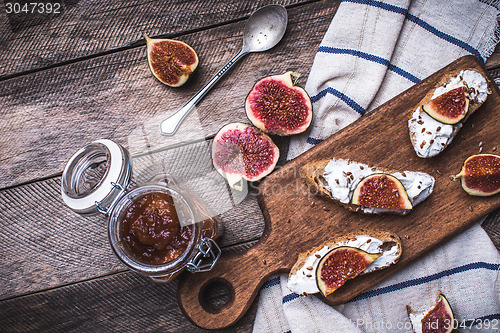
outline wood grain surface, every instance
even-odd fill
[[[199,326],[210,329],[226,327],[236,322],[246,311],[266,279],[273,274],[289,270],[297,259],[297,253],[305,252],[334,237],[364,229],[379,229],[397,233],[403,241],[403,254],[397,264],[387,269],[357,278],[355,282],[349,281],[340,289],[323,300],[332,305],[344,303],[399,270],[489,213],[500,207],[498,197],[473,197],[466,194],[458,183],[450,181],[449,175],[458,174],[465,158],[478,152],[478,143],[483,142],[484,153],[491,153],[494,147],[500,147],[498,132],[500,124],[500,92],[480,62],[473,56],[463,57],[414,86],[306,152],[266,178],[260,186],[261,192],[259,198],[266,220],[265,232],[255,246],[241,254],[224,256],[214,270],[201,274],[191,275],[181,281],[178,292],[180,306],[189,318]],[[406,216],[383,215],[371,216],[353,213],[325,199],[313,196],[300,178],[300,168],[309,161],[334,158],[352,159],[352,160],[393,170],[425,171],[436,179],[433,194]],[[487,79],[491,94],[478,112],[473,114],[465,124],[458,138],[440,155],[432,159],[422,159],[417,157],[409,140],[407,120],[418,104],[428,91],[435,88],[445,74],[472,67],[482,73]],[[222,281],[229,286],[232,296],[225,305],[215,308],[205,305],[201,296],[204,288],[215,281]],[[363,133],[364,141],[362,145],[358,143],[359,133]]]
[[[3,9],[0,15],[0,40],[2,47],[0,51],[0,79],[19,75],[24,73],[49,67],[59,66],[101,54],[116,53],[132,47],[146,44],[141,36],[144,32],[151,36],[161,36],[167,38],[173,38],[190,33],[246,19],[252,12],[264,5],[275,3],[287,6],[299,4],[304,0],[264,0],[250,1],[214,0],[203,1],[203,6],[193,1],[171,1],[167,0],[157,1],[140,0],[126,1],[70,0],[57,0],[50,3],[61,3],[60,14],[42,14],[36,13],[7,14]],[[21,0],[17,3],[30,3],[30,1]]]
[[[114,256],[107,241],[105,217],[80,217],[69,211],[60,200],[60,173],[70,155],[88,142],[101,138],[113,139],[126,146],[136,155],[145,151],[152,154],[158,149],[198,149],[199,140],[210,139],[221,126],[230,121],[246,121],[242,101],[257,78],[291,69],[304,73],[298,83],[304,85],[317,48],[339,5],[340,0],[216,1],[161,0],[157,1],[133,0],[128,2],[85,0],[53,0],[62,3],[62,13],[58,15],[6,15],[3,6],[0,12],[0,121],[0,223],[2,230],[0,242],[0,332],[102,332],[125,331],[208,332],[188,321],[177,304],[176,287],[183,276],[171,284],[158,285],[126,269]],[[289,23],[283,42],[268,52],[248,55],[220,82],[187,120],[183,137],[160,146],[160,139],[149,132],[156,131],[158,122],[179,107],[239,50],[245,19],[257,8],[268,3],[280,3],[288,7]],[[147,67],[142,32],[185,41],[195,47],[201,60],[199,69],[187,86],[177,89],[163,86],[153,78]],[[254,185],[250,195],[235,207],[219,216],[226,230],[221,242],[224,256],[240,256],[254,246],[264,231],[264,219],[256,198],[257,192]],[[231,295],[224,286],[213,284],[204,295],[204,302],[211,308],[223,305]],[[484,220],[483,227],[500,250],[500,209]],[[254,301],[249,310],[234,326],[216,332],[251,332],[256,308]],[[500,47],[485,63],[493,77],[500,78]],[[281,138],[277,141],[282,155],[279,165],[283,165],[289,139]]]
[[[178,109],[218,71],[240,48],[244,21],[237,22],[182,36],[182,40],[197,47],[201,63],[190,85],[176,89],[163,85],[152,76],[147,65],[145,47],[135,48],[25,75],[0,82],[0,117],[6,121],[0,122],[0,130],[3,134],[0,138],[0,188],[49,177],[61,172],[72,153],[89,142],[102,138],[112,139],[132,149],[136,142],[129,142],[137,131],[141,135],[145,129],[153,141],[164,146],[190,140],[212,137],[221,126],[234,121],[247,121],[243,106],[246,95],[256,80],[264,76],[292,70],[305,73],[298,83],[305,84],[308,72],[314,57],[314,53],[337,7],[339,2],[318,2],[308,5],[307,12],[296,6],[289,10],[289,27],[282,42],[270,51],[248,55],[223,78],[198,106],[175,136],[169,141],[159,135],[157,129],[161,120]]]

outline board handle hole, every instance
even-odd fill
[[[209,280],[201,287],[199,295],[199,300],[200,304],[204,310],[210,313],[215,314],[221,312],[223,308],[229,306],[233,303],[235,295],[234,288],[230,282],[225,279],[221,278],[216,278]]]

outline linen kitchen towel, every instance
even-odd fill
[[[304,134],[291,139],[288,159],[294,158],[360,117],[461,56],[472,54],[484,62],[493,51],[500,38],[498,21],[500,1],[462,0],[388,0],[384,1],[362,0],[343,0],[318,50],[305,88],[311,97],[314,113],[311,129]],[[348,303],[334,307],[326,305],[314,296],[298,296],[286,288],[286,275],[272,278],[262,288],[253,332],[413,332],[406,312],[406,304],[417,310],[427,310],[434,304],[437,289],[443,291],[453,307],[456,318],[466,332],[500,332],[500,255],[481,226],[477,224],[460,235]]]

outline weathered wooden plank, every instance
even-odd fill
[[[204,1],[202,6],[198,1],[177,0],[173,1],[168,0],[156,1],[144,0],[122,1],[74,0],[57,0],[50,3],[61,3],[60,14],[36,13],[42,8],[36,8],[35,13],[6,14],[3,5],[0,14],[0,78],[17,74],[25,71],[36,70],[81,58],[111,51],[142,42],[141,38],[143,31],[153,36],[160,35],[171,38],[190,31],[198,31],[247,17],[258,8],[264,5],[275,3],[287,6],[301,3],[305,0],[264,0],[250,1],[216,0]],[[15,1],[22,4],[31,2],[26,0]]]
[[[485,64],[487,68],[491,69],[500,67],[500,44],[498,44],[495,49],[494,53],[489,57]]]
[[[178,306],[176,294],[178,279],[166,284],[156,284],[145,278],[129,271],[125,271],[96,279],[24,296],[18,297],[0,302],[0,326],[3,332],[71,332],[77,331],[100,332],[114,332],[118,331],[137,332],[208,332],[191,324],[184,316]],[[237,325],[237,332],[251,332],[255,315],[256,303],[249,312]],[[238,251],[246,248],[253,243],[228,248],[224,253]],[[225,297],[224,290],[215,290],[213,295],[214,301]],[[235,332],[234,327],[219,332]]]
[[[159,122],[186,102],[218,70],[236,53],[241,44],[241,38],[244,22],[238,22],[185,36],[181,39],[198,48],[201,61],[200,68],[189,86],[177,89],[166,87],[153,78],[147,66],[144,47],[136,48],[7,80],[0,82],[0,116],[3,120],[0,124],[0,188],[51,176],[61,171],[72,153],[87,143],[99,138],[111,138],[130,147],[133,153],[146,151],[146,141],[154,149],[185,140],[202,138],[212,136],[225,123],[236,121],[246,121],[243,106],[246,95],[258,78],[292,69],[307,74],[316,51],[338,5],[337,1],[323,1],[289,9],[289,27],[283,41],[272,50],[258,54],[250,54],[225,77],[198,107],[176,136],[170,139],[160,136],[158,129]],[[299,82],[304,83],[307,75]]]
[[[3,258],[0,262],[0,270],[2,274],[0,281],[0,299],[8,298],[117,272],[122,271],[126,268],[115,256],[108,242],[107,233],[107,219],[101,215],[89,217],[80,216],[72,212],[65,206],[60,197],[60,178],[52,178],[47,180],[0,191],[0,226],[2,230],[0,237],[0,253]],[[220,242],[222,247],[256,239],[263,233],[263,218],[254,193],[250,193],[242,202],[218,216],[224,228],[224,234]]]

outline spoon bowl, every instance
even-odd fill
[[[276,45],[282,38],[286,30],[287,22],[287,13],[285,7],[278,5],[269,5],[260,8],[250,16],[245,26],[243,37],[243,48],[247,48],[248,52],[260,52],[268,50]]]
[[[195,108],[198,103],[205,95],[235,63],[248,53],[265,51],[275,46],[282,38],[286,30],[287,24],[287,13],[286,8],[280,5],[269,5],[260,8],[252,14],[246,22],[243,37],[243,45],[239,53],[234,56],[231,60],[218,71],[204,87],[176,112],[161,122],[160,127],[161,134],[166,135],[174,135],[181,123],[191,111]]]

